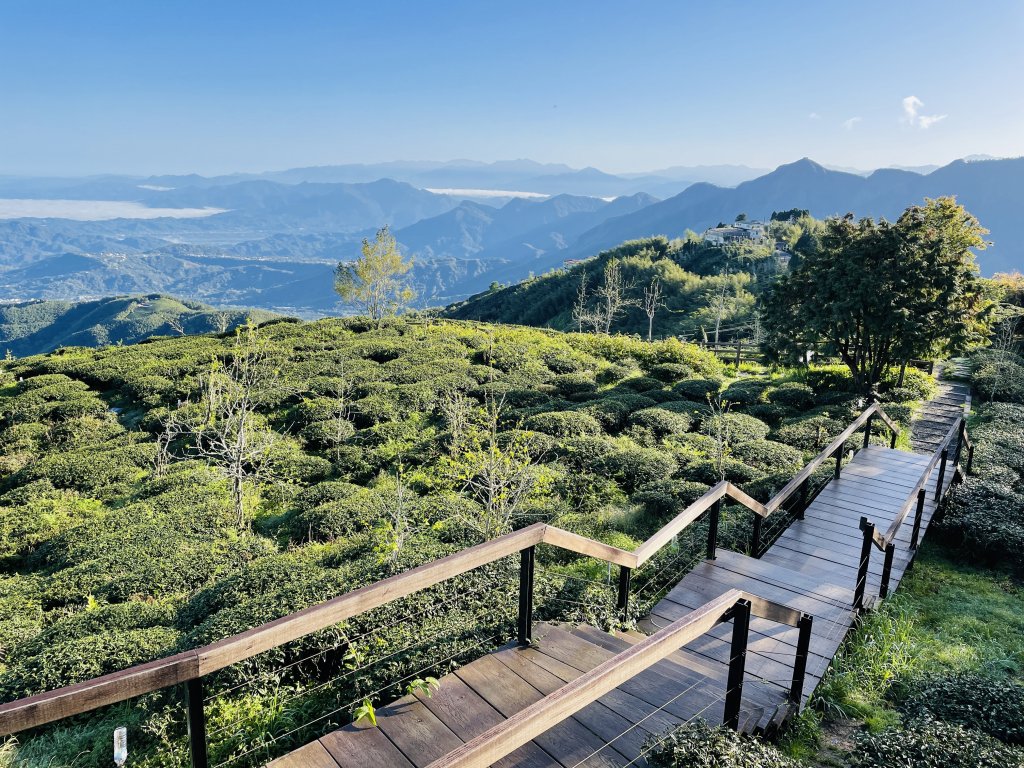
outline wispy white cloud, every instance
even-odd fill
[[[808,116],[809,119],[814,120],[820,120],[820,116],[819,114],[815,112],[811,112]]]
[[[862,117],[856,116],[843,121],[842,126],[846,131],[852,131],[856,125],[862,121]]]
[[[924,104],[918,97],[911,95],[906,97],[902,100],[903,116],[900,121],[912,127],[916,127],[926,130],[936,123],[945,119],[948,115],[944,114],[940,115],[924,115],[919,113]]]

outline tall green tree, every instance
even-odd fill
[[[851,215],[828,221],[817,251],[809,251],[799,265],[766,294],[763,321],[766,332],[765,348],[780,356],[796,357],[822,342],[848,366],[859,391],[871,393],[888,367],[904,363],[909,359],[947,353],[981,340],[985,332],[986,300],[972,249],[984,249],[986,229],[950,196],[908,208],[895,223],[865,219],[856,222]]]
[[[415,292],[409,284],[406,276],[413,265],[413,259],[403,259],[395,238],[386,226],[377,231],[374,241],[363,239],[361,249],[362,256],[352,262],[340,262],[335,269],[335,289],[343,301],[359,305],[370,318],[378,323],[384,317],[397,314],[415,298]]]

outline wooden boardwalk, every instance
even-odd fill
[[[799,702],[789,700],[800,631],[794,626],[755,616],[750,617],[738,730],[770,733],[805,706],[857,616],[855,592],[865,539],[859,523],[866,516],[879,532],[890,531],[931,463],[918,536],[923,537],[936,510],[936,487],[940,470],[932,457],[873,445],[860,450],[759,559],[719,549],[715,558],[699,563],[637,625],[651,635],[735,589],[813,617],[804,684]],[[537,624],[530,647],[510,644],[443,677],[434,695],[411,694],[377,710],[378,727],[346,726],[270,763],[275,768],[424,768],[647,638],[639,632],[610,634],[594,628]],[[644,749],[652,738],[698,716],[712,723],[722,722],[730,668],[732,622],[720,623],[494,764],[506,768],[556,768],[645,766]],[[918,450],[927,450],[937,423],[947,432],[963,412],[963,391],[947,385],[915,434],[922,438]],[[887,588],[894,591],[913,560],[911,542],[915,516],[911,512],[884,542],[894,549]],[[884,555],[872,546],[866,581],[868,603],[881,592]],[[943,490],[954,480],[952,465],[942,476]]]
[[[810,614],[814,619],[807,675],[801,707],[806,703],[854,621],[853,599],[863,539],[859,527],[860,516],[866,516],[883,532],[893,522],[927,466],[929,457],[873,446],[860,452],[843,469],[841,478],[832,480],[806,509],[804,519],[795,521],[760,559],[720,550],[716,559],[703,562],[682,579],[639,625],[646,631],[653,631],[718,595],[739,585],[749,592]],[[780,710],[764,711],[756,729],[765,730],[781,715],[791,675],[797,632],[792,628],[753,618],[744,689],[774,691]],[[909,549],[914,517],[910,514],[898,530],[889,589],[894,591],[912,561],[913,551]],[[878,595],[884,559],[882,553],[873,550],[868,573],[867,595]],[[935,468],[929,482],[921,529],[923,537],[934,512]],[[728,628],[723,624],[708,634],[725,643]],[[947,472],[943,485],[948,487],[952,473]],[[724,669],[724,660],[713,660]]]

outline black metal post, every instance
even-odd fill
[[[201,677],[186,682],[189,740],[190,745],[191,761],[193,768],[208,768],[208,762],[206,728],[204,701],[203,681]]]
[[[890,449],[895,449],[898,440],[899,432],[895,430],[890,430],[891,434],[890,443],[889,445]]]
[[[883,599],[887,597],[888,593],[895,548],[894,543],[889,543],[886,547],[879,593],[879,597]]]
[[[535,558],[535,547],[531,546],[521,551],[520,587],[519,600],[518,631],[518,643],[523,646],[529,646],[532,642],[533,590],[534,584]]]
[[[707,546],[707,558],[711,560],[716,559],[717,539],[721,509],[721,499],[718,499],[709,510],[709,524]]]
[[[863,540],[853,603],[853,609],[862,610],[864,605],[864,597],[873,542],[875,527],[867,518],[862,516],[860,520],[860,528],[863,532]]]
[[[749,600],[738,600],[732,610],[733,628],[724,712],[723,725],[734,730],[738,730],[747,647],[751,605]]]
[[[622,619],[626,620],[629,606],[629,594],[631,579],[631,569],[625,566],[620,566],[617,602],[617,608]]]
[[[939,470],[934,497],[937,503],[941,499],[945,472],[948,459],[948,448],[942,450]]]
[[[835,454],[836,462],[834,474],[835,479],[839,479],[841,475],[842,462],[845,450],[845,445],[839,447]]]
[[[873,415],[868,417],[866,424],[864,439],[863,444],[863,448],[868,448],[870,442],[870,438],[871,434],[872,424],[874,416]]]
[[[751,557],[757,558],[759,556],[761,545],[763,518],[754,511],[753,527],[751,541]]]
[[[912,550],[917,548],[923,516],[924,507],[926,499],[926,492],[923,488],[918,491],[915,516],[910,545]]]
[[[813,617],[806,613],[801,616],[797,626],[799,631],[797,647],[793,671],[792,683],[789,693],[789,700],[799,706],[802,699],[809,649],[812,632]]]
[[[805,517],[805,512],[808,505],[808,479],[806,479],[800,484],[799,507],[798,519],[803,520]]]
[[[960,417],[958,429],[957,445],[954,454],[953,466],[956,467],[959,465],[966,429],[966,421],[964,417]]]
[[[974,454],[974,445],[970,445],[968,451],[968,455],[967,462],[965,470],[965,475],[970,475],[972,471],[973,462]]]

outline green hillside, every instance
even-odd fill
[[[579,294],[582,284],[588,296],[583,306],[586,311],[598,305],[608,263],[614,259],[620,264],[624,279],[627,305],[611,326],[613,331],[646,337],[650,321],[643,307],[645,289],[655,280],[661,285],[663,299],[656,307],[651,331],[656,338],[678,335],[701,338],[713,335],[716,324],[725,331],[723,339],[738,333],[749,336],[758,295],[784,267],[774,253],[774,245],[740,244],[724,246],[709,245],[692,236],[675,240],[657,237],[627,242],[596,257],[510,286],[494,285],[490,290],[448,307],[443,314],[452,318],[513,323],[567,330],[579,330]],[[811,247],[812,239],[799,240],[804,228],[799,225],[776,223],[778,237],[788,237],[795,244]],[[816,226],[814,220],[807,220],[807,227]]]
[[[31,301],[23,303],[0,305],[0,350],[18,357],[48,352],[66,346],[94,347],[120,343],[129,344],[154,336],[226,332],[251,318],[257,322],[263,322],[276,316],[272,313],[261,310],[219,310],[199,302],[183,300],[158,294],[151,295],[117,296],[82,302],[58,301]]]
[[[0,700],[11,700],[217,640],[513,528],[541,521],[631,549],[723,476],[764,500],[861,409],[846,374],[835,368],[734,380],[720,362],[693,345],[460,322],[386,321],[378,328],[356,318],[248,326],[237,337],[189,336],[97,349],[73,348],[4,363],[0,402]],[[388,683],[441,658],[436,675],[488,643],[502,642],[514,612],[515,563],[504,561],[426,592],[227,670],[207,682],[211,762],[253,766],[346,720],[362,696],[383,700]],[[107,765],[113,725],[130,726],[134,765],[185,765],[183,711],[175,693],[105,710],[6,744],[7,765]],[[606,567],[546,550],[540,554],[537,615],[609,625],[616,613]],[[704,550],[699,525],[636,576],[638,612]],[[231,458],[215,450],[232,406],[252,403],[241,480],[233,485]],[[749,539],[750,515],[726,510],[720,545],[743,549]],[[929,391],[926,379],[912,376],[894,397],[921,397]],[[496,478],[512,493],[486,494],[473,479]],[[908,404],[889,403],[888,412],[906,420]],[[319,730],[294,729],[309,721]]]

